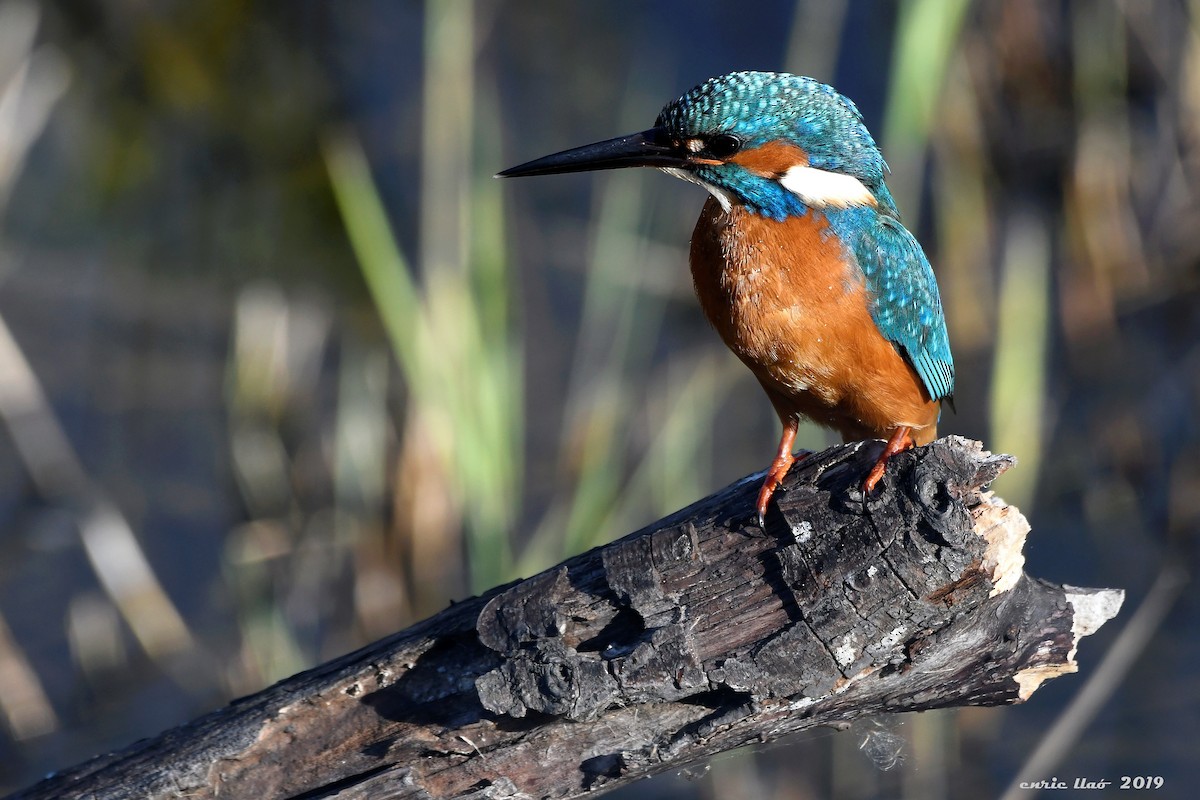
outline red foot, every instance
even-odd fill
[[[891,456],[912,448],[915,444],[911,436],[911,428],[907,426],[900,426],[892,434],[883,451],[867,476],[863,484],[864,494],[870,494],[883,476],[886,468],[886,463]]]
[[[785,421],[776,455],[767,472],[766,477],[758,495],[756,506],[758,524],[760,528],[765,528],[765,517],[768,504],[775,491],[779,486],[791,467],[798,459],[791,453],[798,427],[798,420],[790,419]]]

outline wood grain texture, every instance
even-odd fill
[[[52,798],[565,798],[609,788],[740,746],[869,715],[964,705],[1020,703],[1046,678],[1074,670],[1078,640],[1118,611],[1121,592],[1059,587],[1024,575],[1020,550],[1028,528],[1018,511],[990,496],[983,488],[1013,461],[986,453],[975,443],[952,436],[892,458],[879,491],[866,500],[857,488],[882,446],[879,441],[836,447],[797,463],[762,531],[749,522],[759,477],[748,478],[636,533],[532,577],[459,604],[401,633],[292,678],[186,725],[58,774],[14,797]]]

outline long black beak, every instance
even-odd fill
[[[680,167],[688,163],[682,153],[671,145],[664,129],[656,127],[637,133],[575,148],[540,158],[500,172],[496,177],[517,177],[632,167]]]

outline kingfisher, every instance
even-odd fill
[[[549,155],[500,172],[501,178],[632,167],[652,167],[705,188],[709,194],[690,240],[689,266],[702,311],[724,342],[758,379],[783,426],[777,449],[756,500],[757,521],[763,527],[770,499],[798,457],[792,450],[800,421],[806,418],[839,433],[845,442],[884,438],[886,445],[861,484],[865,495],[875,490],[892,455],[934,440],[942,403],[953,404],[954,367],[935,274],[918,241],[904,226],[884,179],[889,170],[856,105],[831,87],[810,78],[783,73],[741,71],[708,80],[665,106],[650,129]]]

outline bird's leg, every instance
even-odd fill
[[[772,496],[793,464],[797,460],[792,451],[798,428],[798,418],[794,416],[783,417],[783,429],[775,457],[767,472],[766,477],[758,495],[756,507],[757,513],[757,520],[760,528],[765,528],[765,516],[768,504]]]
[[[869,473],[863,484],[863,490],[865,494],[869,494],[883,477],[888,459],[894,455],[912,448],[915,444],[911,435],[911,428],[907,426],[900,426],[895,430],[885,446],[883,451]]]

